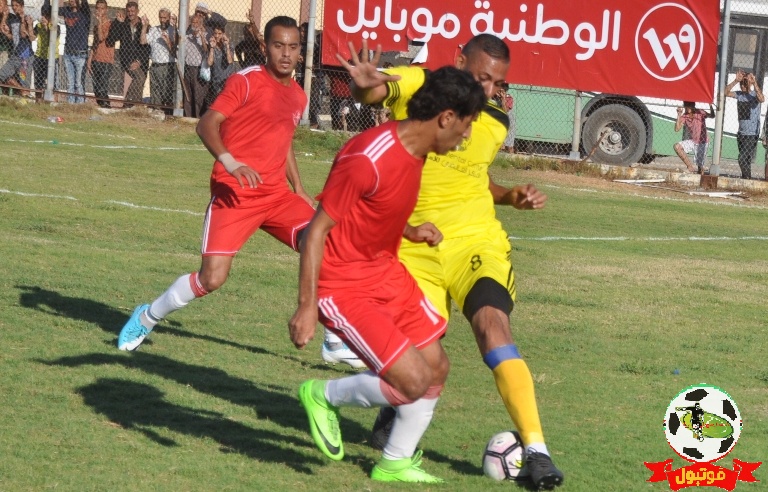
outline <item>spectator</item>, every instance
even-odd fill
[[[746,74],[739,69],[734,80],[727,86],[726,91],[727,96],[737,99],[737,114],[739,126],[737,136],[737,141],[739,154],[738,159],[742,179],[751,179],[751,168],[755,158],[757,143],[759,137],[761,104],[765,98],[752,73]],[[736,84],[740,85],[740,90],[732,91]]]
[[[308,40],[307,42],[308,28],[308,22],[304,22],[299,26],[300,34],[300,51],[299,62],[296,68],[294,77],[300,87],[304,88],[304,79],[306,63]]]
[[[319,124],[319,120],[318,116],[322,107],[324,95],[327,93],[327,89],[324,70],[321,67],[321,53],[322,31],[316,31],[315,43],[313,53],[312,80],[309,109],[308,114],[311,128],[317,128]]]
[[[675,133],[683,129],[683,140],[677,143],[673,147],[676,153],[685,164],[689,172],[697,172],[700,174],[704,174],[704,164],[706,156],[709,138],[705,121],[708,118],[714,118],[714,110],[710,104],[710,112],[695,108],[695,103],[690,101],[685,101],[682,107],[677,108],[678,115],[675,126]],[[689,159],[686,154],[693,154],[695,165]]]
[[[6,14],[0,27],[0,35],[12,41],[12,49],[6,62],[0,68],[0,83],[28,89],[31,85],[28,70],[28,60],[32,56],[31,43],[36,39],[31,16],[24,15],[24,0],[13,0],[11,4],[11,12]]]
[[[171,11],[167,8],[161,8],[158,13],[160,25],[145,29],[150,24],[146,16],[141,19],[145,28],[142,32],[140,43],[150,46],[150,57],[151,61],[150,74],[150,88],[151,104],[158,106],[163,106],[162,110],[167,114],[172,114],[173,99],[176,76],[176,57],[177,31],[175,25],[171,21]]]
[[[516,133],[516,124],[515,115],[513,110],[514,106],[514,98],[508,93],[509,87],[509,83],[504,83],[501,89],[497,93],[495,99],[497,103],[508,116],[510,124],[507,134],[501,148],[502,151],[510,153],[514,153],[514,144]]]
[[[349,85],[351,81],[351,78],[345,69],[337,67],[328,67],[326,70],[329,82],[330,102],[330,107],[332,126],[333,130],[340,130],[344,129],[342,114],[343,108],[351,105],[353,101]],[[347,121],[345,116],[344,121]]]
[[[766,114],[763,130],[763,137],[762,142],[765,149],[765,159],[764,180],[768,182],[768,114]]]
[[[110,28],[106,43],[110,47],[114,47],[116,42],[120,41],[120,49],[118,53],[118,59],[124,74],[124,86],[123,91],[124,99],[130,103],[123,103],[123,108],[129,108],[133,106],[130,102],[141,102],[149,63],[149,46],[140,44],[142,32],[146,32],[146,28],[139,17],[139,10],[138,3],[132,0],[126,3],[125,12],[118,12]]]
[[[210,16],[210,11],[207,4],[204,2],[200,2],[196,4],[195,10],[193,16],[199,17],[202,22],[204,27],[207,27],[208,20]]]
[[[13,41],[1,33],[0,34],[0,68],[8,61],[9,54],[13,47]],[[6,1],[0,1],[0,26],[6,24],[6,17],[10,12]]]
[[[222,90],[226,79],[235,72],[233,52],[225,32],[226,21],[222,18],[213,23],[212,22],[213,34],[208,43],[209,47],[208,56],[207,60],[211,70],[211,81],[207,96],[207,102],[206,106],[210,106]]]
[[[114,64],[114,47],[107,46],[106,41],[111,27],[112,21],[108,18],[107,13],[108,8],[106,0],[97,0],[95,4],[95,23],[93,29],[93,40],[86,64],[87,73],[91,74],[95,94],[98,106],[105,108],[110,108],[109,95],[109,84],[112,73],[112,68]]]
[[[91,18],[90,8],[87,0],[60,0],[59,7],[59,15],[66,25],[66,34],[64,48],[64,65],[67,78],[67,101],[72,104],[85,103],[84,93],[85,67],[88,54],[88,40]]]
[[[47,85],[47,79],[49,55],[50,31],[52,27],[51,18],[52,9],[50,5],[43,5],[41,9],[41,16],[39,21],[34,30],[37,40],[37,46],[33,62],[34,82],[36,93],[36,98],[41,100]],[[54,89],[58,88],[58,83],[59,76],[58,67],[58,63],[54,63]],[[58,50],[55,50],[55,57],[58,61]],[[57,33],[61,30],[57,27]]]
[[[266,60],[266,45],[262,34],[254,17],[249,9],[245,15],[249,23],[243,26],[243,39],[235,46],[235,55],[240,65],[240,68],[257,65],[263,65]]]
[[[203,80],[200,75],[201,65],[205,57],[207,65],[207,58],[208,46],[207,41],[208,37],[203,24],[205,18],[201,15],[195,15],[191,17],[189,28],[186,35],[185,63],[184,80],[186,90],[185,94],[184,111],[185,117],[200,118],[203,113],[204,104],[209,87],[209,80]]]

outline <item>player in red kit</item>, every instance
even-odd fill
[[[394,406],[398,414],[382,457],[370,475],[375,481],[434,482],[443,481],[421,469],[421,453],[415,449],[429,422],[448,373],[449,362],[439,341],[447,324],[422,293],[397,256],[402,237],[435,245],[443,236],[430,222],[413,227],[406,223],[416,204],[424,161],[428,153],[445,154],[469,136],[471,124],[486,103],[484,91],[471,75],[449,66],[433,72],[408,103],[408,120],[383,124],[351,139],[338,153],[319,199],[320,205],[308,227],[301,250],[298,309],[289,323],[292,342],[301,349],[313,338],[318,319],[347,343],[371,370],[357,375],[330,381],[307,381],[300,386],[299,397],[308,415],[312,436],[319,449],[332,460],[342,460],[344,453],[338,422],[338,406],[372,407]]]
[[[280,15],[270,20],[265,27],[268,52],[266,65],[249,67],[229,77],[223,90],[198,123],[197,132],[205,146],[216,159],[211,176],[211,199],[205,215],[202,245],[202,264],[199,271],[181,276],[159,297],[151,303],[138,306],[120,333],[117,344],[120,350],[135,350],[160,320],[194,300],[220,288],[227,279],[234,257],[247,240],[260,228],[293,249],[298,250],[300,234],[313,215],[312,200],[303,190],[292,146],[293,136],[307,102],[304,92],[291,77],[300,55],[300,35],[296,20]]]

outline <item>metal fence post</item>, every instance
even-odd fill
[[[189,7],[188,0],[180,0],[178,17],[177,30],[178,49],[176,55],[176,82],[175,101],[173,113],[174,117],[180,117],[184,116],[184,92],[183,88],[185,71],[186,36],[187,26],[189,15]]]
[[[725,90],[728,71],[728,52],[730,28],[730,8],[731,0],[725,0],[723,12],[720,60],[717,101],[717,110],[715,124],[713,150],[713,163],[710,170],[710,174],[717,175],[719,172],[725,108]]]
[[[53,27],[50,32],[49,38],[48,57],[46,86],[44,94],[44,100],[50,102],[54,102],[54,96],[55,76],[56,72],[55,68],[58,61],[58,43],[59,39],[58,12],[59,7],[57,1],[55,7],[52,0],[51,17],[51,26]]]
[[[582,106],[581,99],[581,91],[575,91],[574,112],[574,122],[571,151],[569,155],[569,160],[580,160],[581,158],[579,150],[581,135],[581,110]]]

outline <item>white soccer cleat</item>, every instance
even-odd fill
[[[365,364],[345,343],[335,343],[334,346],[339,345],[333,348],[325,341],[322,346],[321,354],[324,361],[333,364],[340,363],[344,363],[356,369],[366,368]]]

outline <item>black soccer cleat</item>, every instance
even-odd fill
[[[537,490],[552,490],[563,483],[564,477],[563,473],[555,467],[550,457],[544,453],[534,452],[526,452],[524,460],[524,469],[529,473],[530,479]]]
[[[396,410],[391,407],[382,407],[379,412],[373,425],[370,444],[374,449],[382,450],[388,441],[389,439],[396,414]]]

